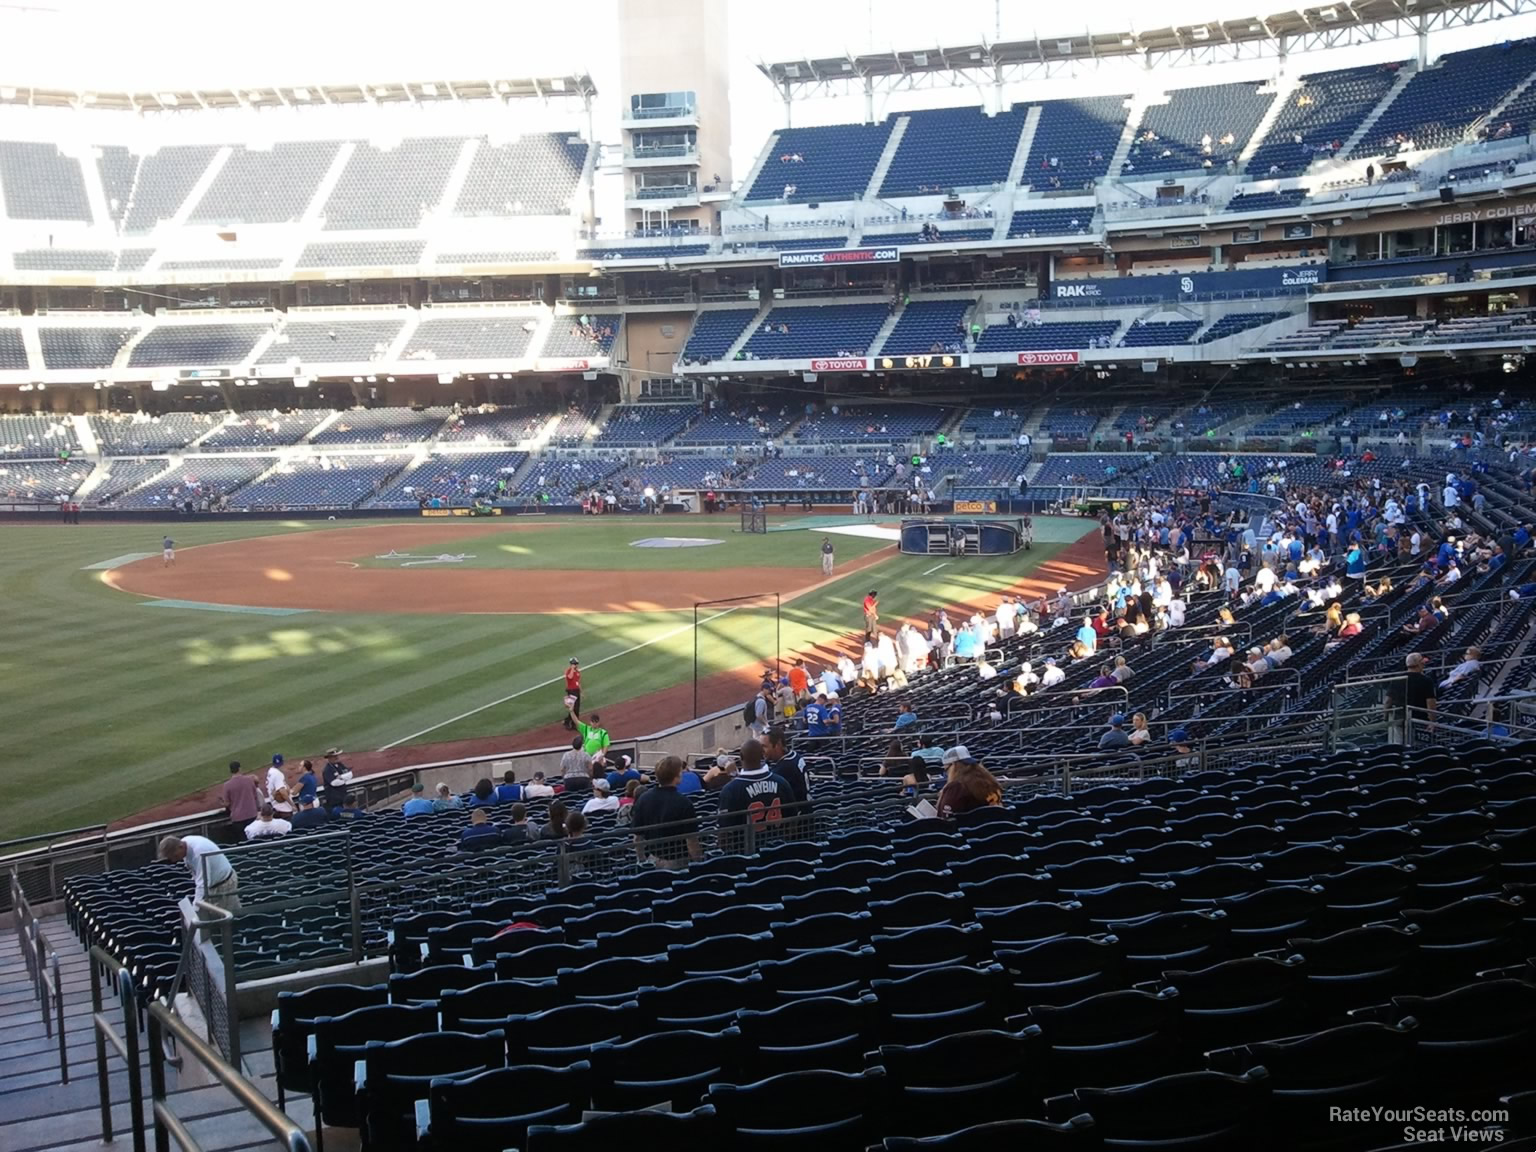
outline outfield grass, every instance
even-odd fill
[[[141,599],[111,589],[83,567],[129,553],[157,551],[161,528],[156,524],[67,526],[51,523],[0,528],[0,584],[9,600],[1,622],[0,765],[8,785],[8,802],[0,811],[0,839],[119,818],[218,782],[231,757],[255,767],[276,751],[293,758],[338,743],[356,749],[521,732],[556,719],[559,675],[572,654],[583,659],[589,708],[686,682],[693,676],[692,612],[648,612],[621,616],[531,615],[508,617],[315,613],[278,617],[149,607]],[[1065,545],[1056,541],[1013,556],[968,560],[935,571],[931,558],[892,556],[859,573],[817,587],[782,608],[784,650],[802,649],[858,627],[863,592],[878,586],[886,620],[983,594],[1016,580]],[[699,648],[701,672],[723,671],[767,657],[768,615],[748,609],[705,624]],[[173,525],[179,549],[230,539],[335,529],[337,524],[192,522]],[[636,522],[550,522],[562,546],[615,563],[611,533],[632,531]],[[806,570],[810,581],[819,535],[776,533],[748,542]],[[624,548],[623,564],[653,555],[694,560],[732,547],[653,552]],[[839,556],[847,559],[862,541],[840,536]],[[514,698],[451,724],[442,722],[506,697]],[[690,520],[687,535],[705,534]],[[530,542],[547,533],[518,533]]]

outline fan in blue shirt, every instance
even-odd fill
[[[815,700],[808,704],[804,710],[807,734],[812,737],[823,737],[829,734],[826,727],[827,713],[827,697],[823,694],[818,694]]]
[[[424,797],[424,785],[418,781],[412,785],[412,797],[406,801],[402,807],[403,816],[409,817],[421,815],[431,815],[436,811],[432,802]]]

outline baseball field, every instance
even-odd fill
[[[744,701],[775,649],[819,663],[860,627],[860,599],[879,589],[883,624],[966,603],[991,608],[1004,588],[1030,594],[1097,575],[1097,540],[1091,520],[1037,520],[1035,547],[1012,556],[956,559],[899,555],[892,538],[848,517],[776,516],[767,535],[742,535],[734,519],[707,516],[141,523],[66,525],[50,521],[0,527],[0,584],[8,601],[0,622],[0,761],[9,797],[0,810],[0,839],[115,820],[196,799],[224,778],[230,758],[256,770],[280,752],[293,764],[332,745],[344,746],[356,770],[409,760],[547,746],[558,741],[562,673],[573,655],[582,661],[585,711],[600,710],[616,738],[652,732],[692,716],[697,658],[701,712]],[[824,537],[835,542],[836,574],[823,580],[819,555]],[[175,566],[164,566],[160,545],[166,532],[175,540]]]

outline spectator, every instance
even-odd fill
[[[698,823],[691,803],[679,793],[678,783],[685,767],[680,757],[668,756],[656,764],[655,784],[636,798],[631,820],[635,831],[637,855],[658,868],[677,869],[685,867],[690,860],[699,860],[702,854],[698,833]]]
[[[739,750],[741,768],[721,790],[718,822],[725,842],[724,830],[782,824],[785,815],[794,812],[795,796],[791,785],[782,777],[771,771],[764,761],[764,746],[756,740],[746,740]],[[745,834],[731,836],[732,851],[753,850],[754,846]]]
[[[893,737],[889,742],[886,755],[880,766],[878,774],[883,777],[903,774],[909,769],[912,756],[908,753],[899,739]]]
[[[1136,712],[1132,718],[1132,728],[1128,736],[1129,745],[1139,747],[1149,742],[1152,735],[1148,726],[1147,716],[1142,712]]]
[[[269,800],[274,798],[277,790],[286,785],[286,777],[283,771],[284,757],[280,754],[274,754],[266,771],[263,790]]]
[[[1471,677],[1475,677],[1480,670],[1480,649],[1476,646],[1471,646],[1466,649],[1463,661],[1454,668],[1445,679],[1440,682],[1439,688],[1443,690]]]
[[[1416,721],[1420,723],[1433,720],[1437,703],[1435,682],[1424,672],[1425,660],[1421,653],[1409,653],[1405,659],[1405,675],[1402,681],[1389,686],[1386,695],[1389,734],[1388,739],[1394,742],[1402,742]]]
[[[496,802],[496,790],[490,778],[482,778],[475,784],[468,801],[467,806],[472,808],[493,806]]]
[[[718,750],[714,765],[708,769],[702,779],[704,790],[719,792],[734,776],[738,767],[734,757],[723,748]]]
[[[435,810],[439,812],[443,811],[460,809],[464,806],[461,800],[453,794],[448,784],[440,782],[436,787],[436,796],[433,802]]]
[[[478,807],[471,814],[469,824],[461,831],[458,848],[462,852],[476,852],[497,846],[501,843],[501,830],[490,821],[488,810]]]
[[[232,841],[243,839],[245,826],[258,817],[261,801],[261,788],[254,777],[242,774],[240,761],[230,761],[229,766],[229,776],[222,788],[221,793],[228,820],[228,839]]]
[[[918,717],[910,704],[903,701],[899,706],[899,712],[893,724],[893,731],[898,732],[910,727],[917,722]]]
[[[342,806],[337,815],[341,819],[347,821],[361,820],[367,816],[367,811],[361,808],[355,795],[349,793],[344,796]]]
[[[805,804],[809,802],[809,774],[803,757],[797,757],[789,750],[786,729],[781,725],[772,725],[769,730],[764,741],[764,752],[769,769],[785,779],[790,784],[796,803]]]
[[[502,783],[496,789],[495,799],[497,804],[512,803],[522,800],[522,787],[516,782],[515,770],[507,769],[504,773]]]
[[[994,776],[982,765],[971,757],[965,746],[957,746],[946,752],[947,781],[940,791],[936,806],[939,818],[948,820],[957,815],[987,806],[1000,806],[1002,802],[1001,786]]]
[[[502,830],[503,843],[512,844],[526,843],[535,836],[535,829],[529,825],[526,805],[520,802],[515,802],[510,809],[510,824]]]
[[[567,809],[565,803],[561,800],[555,800],[549,806],[546,823],[539,836],[539,840],[559,840],[564,838],[567,815]]]
[[[311,759],[304,759],[301,765],[302,770],[298,782],[297,806],[301,809],[311,806],[315,801],[318,791],[318,782]]]
[[[352,772],[340,759],[343,750],[339,747],[327,750],[325,754],[326,762],[323,771],[324,802],[326,808],[334,811],[343,805],[346,795],[344,787],[352,781]]]
[[[676,787],[680,795],[687,795],[704,790],[705,785],[703,779],[695,769],[685,767],[680,773]]]
[[[583,816],[595,812],[617,811],[619,804],[619,800],[611,794],[611,788],[608,778],[604,776],[593,777],[592,784],[593,796],[585,802],[580,811]]]
[[[622,793],[628,783],[642,781],[643,777],[639,770],[634,767],[630,756],[625,755],[620,758],[620,767],[609,772],[607,778],[611,791],[615,793]]]
[[[585,855],[591,848],[591,839],[586,835],[588,826],[586,816],[581,812],[571,812],[567,819],[565,826],[565,835],[560,846],[562,855],[569,857],[575,854],[583,854],[571,864],[573,869],[588,866],[591,859]]]
[[[244,828],[244,837],[249,840],[286,835],[293,829],[289,821],[277,818],[271,803],[265,801],[261,806],[258,817]]]
[[[588,791],[591,786],[591,770],[592,756],[584,749],[584,737],[580,733],[572,738],[570,750],[561,755],[561,779],[564,792]]]
[[[236,915],[240,911],[238,876],[220,846],[205,837],[192,835],[182,837],[170,836],[159,841],[157,856],[161,861],[185,862],[194,880],[194,900],[207,902]]]
[[[551,798],[554,794],[554,788],[546,782],[545,775],[542,771],[536,771],[528,783],[522,786],[523,796],[527,799]]]
[[[422,782],[417,781],[412,784],[412,796],[402,805],[402,815],[407,817],[435,814],[436,808],[432,801],[424,797],[424,786]]]
[[[292,818],[290,822],[294,831],[315,829],[327,827],[331,822],[331,814],[316,799],[310,806],[306,807],[301,806],[299,810]]]
[[[1131,744],[1130,738],[1124,730],[1125,718],[1123,714],[1117,713],[1110,718],[1108,729],[1101,736],[1098,742],[1099,750],[1115,749],[1127,747]]]

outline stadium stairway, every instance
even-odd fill
[[[1478,131],[1486,125],[1497,125],[1507,107],[1519,100],[1523,94],[1527,92],[1536,78],[1535,71],[1507,93],[1499,102],[1492,106],[1487,116],[1482,120],[1468,128],[1465,136],[1466,142],[1476,142],[1478,138]]]
[[[1340,157],[1354,157],[1355,150],[1374,128],[1377,122],[1391,106],[1406,86],[1418,72],[1417,66],[1409,64],[1401,68],[1387,94],[1365,117],[1352,135],[1345,141],[1339,153]],[[1367,152],[1362,155],[1374,154]]]
[[[910,117],[901,116],[896,121],[887,139],[885,147],[873,171],[864,198],[867,202],[879,199],[879,191],[892,164],[910,123]]]
[[[761,329],[766,316],[773,306],[772,298],[765,302],[751,322],[728,348],[721,359],[728,362],[733,360],[757,331]]]
[[[82,1152],[101,1149],[101,1114],[91,1010],[90,962],[62,915],[41,917],[41,926],[50,943],[57,946],[64,1000],[64,1030],[69,1081],[61,1084],[57,1038],[48,1036],[14,930],[7,923],[0,933],[0,1112],[5,1118],[0,1144],[8,1152]],[[272,1146],[271,1138],[225,1089],[207,1079],[191,1060],[180,1070],[167,1065],[169,1104],[209,1152]],[[269,1030],[266,1019],[253,1019],[242,1030],[246,1073],[268,1097],[275,1096]],[[116,1148],[132,1148],[129,1077],[125,1062],[109,1048],[109,1095]],[[300,1125],[313,1126],[308,1098],[298,1097],[290,1100],[287,1113]],[[103,1015],[121,1032],[126,1020],[113,995],[104,989]],[[146,1052],[140,1080],[146,1097],[150,1089]],[[146,1101],[139,1120],[146,1123],[151,1113]],[[342,1133],[340,1152],[346,1152],[346,1132]],[[139,1032],[141,1050],[148,1037]]]
[[[1005,187],[1011,189],[1017,188],[1023,178],[1025,166],[1043,113],[1041,108],[1037,103],[1028,110],[1015,153],[1010,165]],[[994,233],[994,239],[1006,239],[1012,213],[1000,213],[998,215],[998,226]]]
[[[1125,162],[1128,158],[1136,137],[1136,130],[1142,117],[1146,104],[1145,96],[1133,95],[1130,101],[1120,141],[1108,165],[1107,172],[1111,174],[1123,173]]]
[[[1278,79],[1275,83],[1275,95],[1249,139],[1240,152],[1237,158],[1235,169],[1239,173],[1244,172],[1253,154],[1269,135],[1275,121],[1294,95],[1298,80],[1294,77]]]

